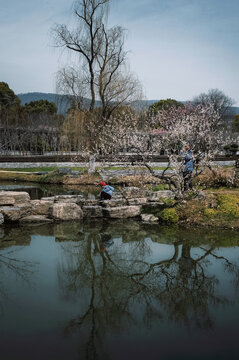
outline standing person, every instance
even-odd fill
[[[191,150],[189,145],[186,145],[185,147],[185,151],[183,154],[183,162],[184,168],[183,172],[184,184],[184,191],[188,190],[188,187],[191,191],[193,187],[192,180],[192,175],[194,167],[193,154]]]
[[[102,186],[102,190],[100,196],[100,200],[110,200],[114,191],[114,188],[112,186],[108,185],[104,182],[100,182],[102,183],[98,184]]]

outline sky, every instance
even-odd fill
[[[185,101],[190,100],[195,96],[210,89],[218,88],[235,101],[235,105],[239,107],[239,0],[111,0],[110,9],[108,20],[109,26],[119,25],[126,29],[125,49],[127,50],[131,70],[137,75],[143,86],[145,99],[156,100],[170,98]],[[71,61],[70,55],[54,46],[51,30],[55,24],[64,24],[71,26],[74,20],[72,13],[72,0],[0,0],[0,81],[6,81],[16,94],[30,92],[46,92],[51,93],[56,91],[55,80],[57,71]]]

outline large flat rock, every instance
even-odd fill
[[[46,217],[47,216],[39,215],[30,215],[25,217],[24,217],[20,219],[20,222],[29,223],[48,223],[53,221],[53,220]]]
[[[147,203],[147,198],[143,198],[143,197],[141,198],[131,198],[127,200],[127,204],[130,205],[143,205]]]
[[[131,218],[139,216],[141,211],[141,207],[139,206],[123,206],[119,207],[113,207],[103,208],[103,215],[106,217],[112,218],[119,219]]]
[[[81,195],[58,195],[54,196],[54,198],[55,203],[56,202],[63,203],[74,203],[78,204],[82,202],[83,198],[83,196]]]
[[[73,203],[55,203],[50,207],[49,211],[50,217],[56,220],[79,220],[83,218],[83,212],[82,210],[77,204]]]
[[[0,206],[3,205],[15,205],[29,202],[30,201],[30,197],[28,193],[26,192],[8,191],[0,191]]]
[[[127,205],[127,200],[123,198],[116,198],[118,199],[113,198],[110,200],[104,200],[100,202],[101,206],[106,207],[116,207],[123,206]]]
[[[147,197],[148,193],[149,192],[145,189],[140,188],[136,187],[127,187],[123,189],[122,192],[123,197],[127,199],[132,198],[142,198]]]
[[[33,200],[31,201],[32,209],[32,215],[43,215],[48,216],[49,214],[49,210],[52,205],[52,201],[42,200]]]
[[[23,217],[30,215],[32,209],[30,203],[26,203],[22,204],[18,204],[17,206],[4,206],[0,207],[0,212],[3,214],[5,222],[6,221],[18,221]]]

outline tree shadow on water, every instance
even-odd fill
[[[81,356],[83,352],[86,359],[110,359],[106,344],[106,338],[111,334],[119,334],[132,327],[137,328],[150,328],[156,322],[161,323],[166,320],[183,326],[188,329],[199,328],[213,330],[214,319],[210,309],[210,305],[217,306],[231,303],[226,297],[218,295],[216,290],[220,280],[214,274],[210,274],[208,269],[213,260],[221,264],[228,275],[234,278],[234,285],[238,286],[239,270],[237,264],[230,262],[226,257],[217,255],[217,248],[215,244],[198,246],[199,255],[194,254],[194,246],[187,240],[177,238],[171,239],[170,256],[165,255],[163,259],[159,250],[158,255],[159,261],[155,261],[150,234],[139,230],[131,242],[128,237],[131,229],[116,231],[114,226],[104,226],[100,229],[88,228],[81,233],[81,240],[77,243],[64,245],[64,259],[58,267],[58,277],[62,295],[67,299],[71,298],[80,299],[82,312],[78,316],[70,321],[64,330],[67,335],[78,332],[81,340]]]

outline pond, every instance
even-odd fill
[[[146,225],[133,221],[99,221],[87,223],[62,223],[51,225],[0,228],[0,338],[1,358],[5,360],[32,359],[55,359],[59,360],[90,359],[237,359],[239,348],[238,338],[239,330],[239,233],[230,231],[193,230],[163,227],[159,225]]]
[[[56,195],[70,195],[81,194],[86,198],[93,199],[98,196],[100,192],[100,188],[96,186],[78,185],[70,185],[46,184],[21,182],[20,182],[0,181],[0,191],[24,191],[29,193],[31,199],[33,200]]]

